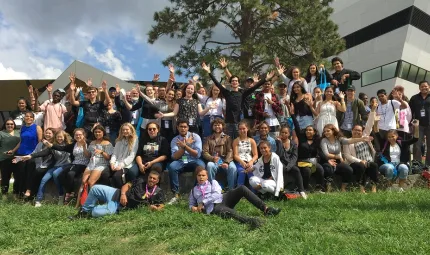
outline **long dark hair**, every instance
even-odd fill
[[[298,85],[299,86],[300,86],[302,94],[305,95],[307,93],[304,87],[303,88],[303,83],[301,81],[297,81],[295,82],[294,82],[291,89],[290,98],[290,102],[295,103],[296,99],[297,99],[297,95],[294,91],[294,86]]]
[[[23,100],[26,104],[26,111],[32,111],[31,104],[28,100],[23,97],[19,97],[17,101],[17,105],[18,103],[19,101]],[[17,110],[20,111],[18,106],[17,106]]]
[[[107,141],[111,142],[110,141],[110,140],[107,136],[107,134],[105,128],[101,125],[96,125],[93,129],[92,131],[93,135],[95,130],[99,130],[103,132],[103,135],[102,140]]]
[[[315,64],[313,63],[309,65],[307,71],[305,78],[305,79],[308,83],[311,82],[312,75],[310,71],[310,67],[313,66],[317,67],[316,68],[316,71],[315,76],[318,77],[319,77],[319,73],[318,66]]]
[[[182,98],[185,98],[186,92],[187,87],[191,85],[192,86],[194,87],[194,92],[192,96],[192,99],[196,99],[197,100],[198,98],[196,90],[196,86],[192,84],[187,84],[184,86],[183,87],[181,91],[182,91]]]

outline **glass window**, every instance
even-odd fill
[[[411,65],[410,68],[406,81],[407,80],[411,82],[415,83],[415,81],[418,71],[418,67],[414,65]]]
[[[381,67],[379,67],[362,73],[362,79],[361,77],[362,82],[362,86],[364,86],[381,81]]]
[[[410,64],[405,62],[401,62],[401,67],[398,77],[402,78],[403,79],[407,80],[407,78],[409,71],[411,65]]]
[[[395,74],[398,62],[393,62],[395,63],[388,64],[382,67],[382,80],[390,79],[391,78],[395,77]]]
[[[424,80],[426,75],[426,70],[421,68],[419,68],[418,74],[416,78],[416,83],[420,83],[419,82]]]
[[[429,70],[426,74],[424,81],[425,80],[430,82],[430,72]],[[418,80],[418,82],[419,82],[419,81]]]

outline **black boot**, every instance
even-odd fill
[[[69,216],[68,219],[73,220],[88,218],[92,217],[91,216],[90,212],[85,211],[82,209],[80,209],[80,210],[77,214],[73,216]]]
[[[267,207],[265,211],[264,210],[264,215],[267,216],[275,216],[279,214],[281,210],[280,208]]]

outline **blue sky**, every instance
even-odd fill
[[[60,1],[54,0],[34,1],[16,0],[12,1],[0,0],[0,79],[55,79],[76,59],[108,72],[121,79],[150,80],[155,72],[161,74],[161,80],[165,81],[168,77],[168,70],[160,64],[164,58],[174,53],[179,47],[178,41],[164,38],[151,45],[147,43],[147,33],[153,23],[152,19],[154,11],[161,10],[168,4],[168,0],[134,0],[116,1],[92,0]],[[186,80],[182,77],[178,80]]]

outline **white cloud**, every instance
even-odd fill
[[[93,47],[88,47],[87,50],[90,56],[94,57],[97,61],[103,64],[108,68],[105,72],[109,73],[114,76],[124,80],[130,80],[134,79],[134,74],[129,67],[124,65],[121,60],[116,57],[115,56],[111,49],[108,48],[105,53],[97,53]]]
[[[3,79],[28,79],[30,78],[26,73],[22,72],[18,72],[9,67],[9,68],[4,67],[2,63],[0,63],[0,78]]]

